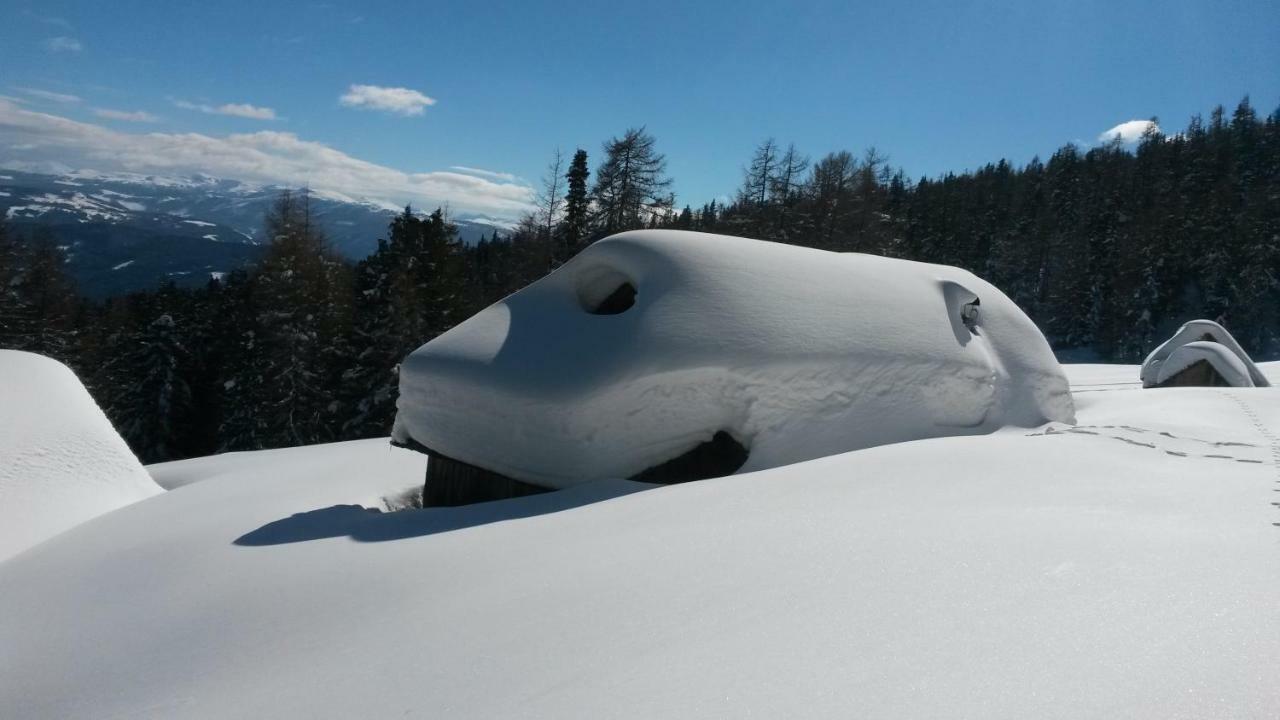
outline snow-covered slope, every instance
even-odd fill
[[[26,352],[0,350],[0,561],[88,519],[160,492],[72,371],[55,360]]]
[[[1280,576],[1277,498],[1280,391],[1269,389],[1138,389],[1138,367],[1070,366],[1079,423],[889,445],[761,472],[655,489],[620,481],[589,483],[560,492],[471,507],[373,513],[379,498],[421,480],[421,457],[372,441],[189,461],[156,473],[174,490],[88,522],[0,565],[0,718],[610,717],[980,717],[1273,718],[1280,715]]]
[[[958,268],[701,233],[651,230],[622,233],[595,243],[554,273],[495,304],[412,353],[402,365],[395,438],[511,478],[548,487],[564,487],[599,477],[630,477],[678,457],[723,431],[749,450],[744,473],[881,444],[931,437],[986,433],[1007,425],[1036,426],[1048,420],[1071,422],[1072,408],[1066,380],[1045,339],[1025,314],[996,287]],[[605,314],[600,307],[611,297],[622,301]]]

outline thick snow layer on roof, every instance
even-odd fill
[[[161,492],[71,370],[53,359],[25,352],[0,350],[0,561],[88,519]]]
[[[1066,368],[1077,388],[1078,423],[897,444],[734,477],[653,489],[623,481],[591,482],[555,493],[466,507],[375,513],[379,498],[421,479],[423,456],[369,441],[194,460],[165,467],[188,485],[86,523],[0,565],[0,718],[596,717],[647,718],[799,717],[1270,718],[1280,716],[1280,637],[1276,445],[1280,427],[1280,392],[1180,387],[1156,393],[1137,388],[1137,366]]]
[[[1197,357],[1189,362],[1183,362],[1177,370],[1165,371],[1162,366],[1179,348],[1189,343],[1207,341],[1220,344],[1239,360],[1239,365],[1244,367],[1251,382],[1249,386],[1266,387],[1270,385],[1268,380],[1230,333],[1216,322],[1201,319],[1187,322],[1170,338],[1149,354],[1141,367],[1140,377],[1145,387],[1154,387],[1197,360],[1209,357]],[[1217,354],[1220,363],[1226,358],[1221,354]],[[1234,363],[1223,363],[1224,367],[1237,365]],[[1209,351],[1201,349],[1202,354]]]
[[[858,254],[841,254],[732,237],[677,231],[636,231],[601,240],[549,276],[485,310],[409,355],[402,367],[395,440],[416,442],[441,454],[524,481],[558,488],[593,479],[628,477],[680,455],[723,429],[750,450],[745,472],[876,445],[930,437],[987,433],[1006,425],[1034,426],[1048,420],[1071,421],[1073,411],[1065,377],[1039,330],[1004,293],[970,273],[954,268]],[[615,315],[591,312],[627,282],[635,289],[634,305]]]
[[[1200,361],[1208,362],[1217,372],[1227,384],[1233,387],[1255,387],[1250,369],[1241,358],[1221,343],[1209,341],[1193,341],[1177,347],[1160,364],[1156,384],[1163,384],[1185,369]]]

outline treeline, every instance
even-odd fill
[[[654,136],[635,128],[607,142],[593,174],[586,150],[552,160],[534,211],[512,233],[464,246],[444,213],[397,215],[373,255],[354,265],[335,256],[311,219],[307,193],[284,193],[264,221],[271,244],[262,262],[191,291],[170,286],[94,304],[77,297],[63,270],[62,250],[46,231],[24,239],[0,228],[0,344],[58,357],[75,368],[138,454],[147,462],[219,452],[386,435],[394,416],[398,363],[407,353],[481,308],[551,271],[600,237],[641,226],[718,232],[842,251],[863,252],[963,266],[993,281],[1030,313],[1058,349],[1084,348],[1104,359],[1135,362],[1181,322],[1198,316],[1218,319],[1259,357],[1280,355],[1280,111],[1260,119],[1246,99],[1229,116],[1220,108],[1173,136],[1150,130],[1132,151],[1115,142],[1086,150],[1070,145],[1017,169],[1004,160],[970,172],[911,182],[876,151],[830,153],[815,160],[769,139],[756,148],[731,201],[678,209]]]
[[[910,183],[872,150],[857,160],[847,152],[830,153],[811,165],[794,151],[767,142],[758,147],[734,202],[720,213],[684,209],[675,224],[836,250],[862,252],[962,266],[993,282],[1029,313],[1057,349],[1086,348],[1109,361],[1137,362],[1183,321],[1199,317],[1215,319],[1230,329],[1249,351],[1268,358],[1280,354],[1280,110],[1261,120],[1246,98],[1229,117],[1219,106],[1206,122],[1196,116],[1182,132],[1165,136],[1152,127],[1131,152],[1116,141],[1086,150],[1067,144],[1044,162],[1037,159],[1018,169],[1004,160],[970,172]]]
[[[374,254],[353,266],[328,249],[323,230],[312,223],[307,193],[283,192],[265,219],[266,236],[273,240],[260,264],[210,281],[205,288],[187,289],[172,285],[93,303],[78,297],[64,269],[65,255],[47,231],[23,239],[0,223],[0,346],[54,356],[74,368],[127,441],[145,463],[228,451],[280,447],[387,435],[394,417],[398,362],[411,350],[547,270],[541,248],[494,237],[466,247],[439,210],[424,218],[407,209],[393,220]]]

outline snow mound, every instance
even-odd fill
[[[53,359],[20,351],[0,350],[0,561],[88,519],[161,492],[71,370]]]
[[[1007,425],[1035,426],[1049,420],[1072,422],[1073,407],[1066,379],[1040,331],[1013,302],[991,284],[957,268],[692,232],[638,231],[613,236],[591,246],[559,270],[487,309],[415,351],[403,363],[394,439],[524,482],[556,488],[600,478],[630,478],[728,434],[748,451],[743,473],[857,449],[929,437],[982,434]]]
[[[1231,334],[1217,322],[1201,319],[1187,322],[1168,340],[1155,349],[1146,359],[1141,367],[1140,376],[1143,387],[1156,387],[1196,362],[1207,361],[1230,385],[1238,387],[1269,387],[1270,383]],[[1189,345],[1195,345],[1191,350],[1179,351]],[[1218,348],[1206,347],[1214,343]]]

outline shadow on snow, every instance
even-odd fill
[[[359,542],[383,542],[431,535],[504,521],[538,516],[567,510],[653,488],[650,484],[621,480],[610,480],[590,483],[555,492],[457,507],[433,508],[387,512],[358,505],[338,505],[299,513],[266,524],[237,538],[233,544],[241,546],[267,546],[303,542],[328,538],[347,537]]]

